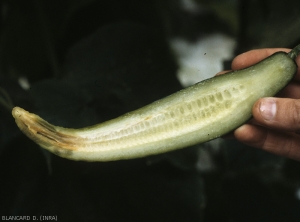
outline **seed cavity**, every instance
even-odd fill
[[[133,128],[131,127],[129,128],[128,129],[128,134],[132,134],[133,132]]]
[[[172,111],[171,110],[170,115],[173,119],[175,117],[175,113]]]
[[[180,109],[180,112],[183,116],[184,112],[184,108],[182,107],[178,108]]]
[[[141,122],[140,125],[141,130],[142,132],[145,128],[144,122]]]
[[[160,116],[156,116],[153,120],[153,124],[156,125],[158,125],[161,121],[161,117]]]
[[[126,130],[122,129],[124,130],[120,130],[119,133],[121,137],[124,137],[126,134]]]
[[[216,109],[216,111],[220,111],[224,109],[224,104],[222,103],[218,103],[220,102],[216,103],[215,107]]]
[[[217,92],[216,95],[217,100],[219,101],[223,101],[223,97],[221,93],[219,92]]]
[[[188,110],[191,111],[192,111],[192,107],[190,103],[187,105]]]
[[[201,102],[201,100],[199,98],[197,101],[198,108],[201,108],[202,107]]]
[[[193,117],[196,122],[197,119],[197,115],[195,114],[193,114]]]
[[[227,90],[224,90],[224,96],[227,98],[231,98],[232,97],[231,93]]]
[[[225,108],[227,109],[231,107],[231,102],[230,101],[226,101],[225,104]]]
[[[245,86],[243,85],[239,85],[239,89],[240,91],[244,91],[245,90]]]
[[[207,118],[211,117],[211,113],[209,109],[206,109],[205,111],[206,117],[209,117]]]
[[[146,121],[145,124],[147,128],[149,128],[151,124],[150,125],[150,121]]]
[[[173,125],[174,124],[170,123],[167,125],[167,129],[171,131],[173,129]]]
[[[212,103],[216,102],[215,101],[215,99],[213,95],[209,95],[209,101]]]
[[[208,101],[206,97],[205,97],[201,100],[203,100],[203,103],[206,107],[208,105]]]
[[[140,130],[140,129],[139,125],[135,125],[134,130],[136,131],[134,132],[139,132]]]

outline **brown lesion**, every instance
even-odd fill
[[[152,116],[148,116],[143,120],[146,121],[147,121],[153,118]]]
[[[64,149],[69,150],[76,150],[78,142],[78,137],[62,132],[64,131],[68,131],[68,129],[60,128],[62,127],[57,127],[49,123],[43,119],[36,115],[28,112],[18,107],[15,107],[12,112],[18,126],[22,132],[39,145],[47,149],[51,147],[53,152],[53,148],[60,152]],[[63,130],[58,131],[58,128]]]

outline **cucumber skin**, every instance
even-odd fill
[[[237,128],[251,118],[253,105],[259,98],[273,96],[288,84],[293,77],[297,70],[297,64],[284,52],[279,52],[248,68],[231,72],[205,80],[144,107],[109,121],[93,126],[80,129],[66,129],[61,127],[53,126],[34,114],[28,114],[38,128],[50,125],[49,136],[55,130],[54,140],[49,141],[50,136],[46,137],[36,131],[34,136],[29,130],[27,124],[19,123],[15,114],[14,116],[18,125],[25,134],[43,147],[59,156],[74,160],[97,161],[106,161],[135,158],[161,153],[205,142],[221,136]],[[153,117],[152,126],[160,122],[161,128],[150,127],[140,134],[133,134],[120,139],[120,144],[115,143],[115,147],[110,146],[108,142],[104,143],[101,139],[106,132],[113,134],[126,126],[138,124]],[[202,109],[197,110],[197,101],[207,102]],[[186,113],[190,106],[190,114],[181,114],[177,110],[182,110]],[[154,119],[163,113],[163,118],[156,120]],[[73,136],[76,142],[69,140]],[[62,138],[55,137],[58,133]],[[172,118],[170,113],[175,114]],[[69,143],[64,143],[65,139]],[[172,125],[168,124],[173,121]]]

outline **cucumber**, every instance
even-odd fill
[[[130,112],[115,119],[89,127],[78,129],[69,129],[52,125],[36,115],[16,106],[12,111],[12,115],[21,131],[42,147],[59,156],[73,160],[94,161],[107,161],[136,158],[162,153],[209,141],[221,136],[237,128],[251,118],[252,106],[259,98],[273,96],[288,84],[297,71],[297,65],[294,60],[300,52],[300,44],[289,53],[278,52],[250,67],[232,72],[205,80],[137,110]]]

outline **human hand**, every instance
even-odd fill
[[[300,69],[299,67],[294,79],[276,96],[280,98],[271,97],[259,99],[253,106],[252,113],[254,118],[246,124],[243,125],[234,131],[234,135],[237,140],[254,147],[260,148],[266,151],[300,161]],[[245,68],[254,64],[278,51],[285,51],[289,53],[290,49],[260,49],[258,50],[253,50],[242,54],[238,56],[233,60],[232,65],[233,70]],[[300,67],[300,56],[295,60]]]

